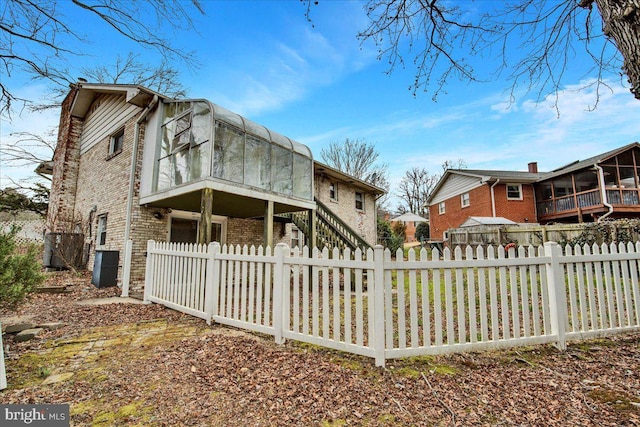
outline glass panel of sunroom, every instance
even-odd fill
[[[167,189],[171,187],[172,177],[171,156],[163,158],[159,160],[157,186],[157,190],[162,190]]]
[[[216,123],[216,124],[213,173],[214,177],[230,181],[241,183],[243,182],[244,166],[244,135],[240,130],[221,122]]]
[[[293,152],[276,145],[272,145],[272,190],[275,192],[286,195],[292,195],[293,175]]]
[[[247,135],[245,143],[245,184],[251,186],[269,190],[270,188],[270,143]]]
[[[294,153],[293,160],[293,195],[304,199],[311,200],[312,198],[312,163],[311,159],[300,154]]]
[[[173,178],[173,183],[175,186],[180,185],[188,181],[189,166],[189,146],[176,153],[173,160],[174,164]]]
[[[209,175],[209,150],[210,146],[209,142],[205,142],[190,149],[189,181],[193,181]]]

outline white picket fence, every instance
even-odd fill
[[[206,246],[149,242],[145,287],[145,301],[159,303],[207,320],[273,335],[278,344],[291,339],[375,358],[376,365],[383,367],[386,359],[546,343],[565,349],[567,339],[579,339],[640,329],[640,294],[638,284],[638,263],[640,259],[640,244],[568,247],[563,251],[556,243],[548,242],[544,246],[510,249],[507,253],[503,247],[493,247],[439,252],[410,252],[406,260],[400,250],[393,260],[390,252],[379,246],[366,252],[344,250],[291,250],[284,244],[277,245],[272,255],[270,248],[221,246],[216,243]]]

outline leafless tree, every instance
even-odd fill
[[[368,183],[378,187],[386,191],[376,202],[378,212],[383,212],[388,210],[390,184],[388,176],[388,164],[378,162],[379,154],[374,145],[362,139],[358,139],[352,140],[347,137],[343,143],[337,142],[331,142],[327,149],[323,148],[320,153],[322,160],[332,167]]]
[[[106,66],[102,66],[95,68],[83,68],[81,72],[83,77],[92,82],[117,84],[122,83],[135,84],[144,86],[157,92],[175,98],[184,98],[187,92],[180,82],[180,71],[172,67],[166,59],[163,59],[161,63],[156,67],[150,65],[139,60],[139,56],[130,52],[126,58],[118,56],[115,63],[112,67]]]
[[[399,184],[395,195],[402,201],[401,207],[404,212],[410,212],[428,218],[428,210],[425,206],[427,198],[439,180],[440,175],[431,173],[425,168],[414,167],[406,171]]]
[[[444,172],[448,169],[466,169],[467,167],[466,161],[460,158],[456,160],[446,160],[442,163],[441,168],[442,166],[442,172]],[[438,180],[441,176],[442,175],[438,175]]]
[[[374,145],[360,139],[351,140],[347,137],[343,143],[335,142],[331,142],[327,148],[321,149],[321,158],[330,166],[361,180],[381,188],[387,190],[389,186],[388,179],[388,164],[378,162],[379,154]]]
[[[54,87],[65,87],[77,77],[77,71],[69,70],[74,58],[87,54],[69,46],[90,42],[80,30],[75,21],[64,15],[61,6],[62,0],[33,1],[29,0],[6,0],[0,7],[0,64],[3,74],[10,78],[0,80],[0,114],[9,115],[14,101],[29,106],[32,100],[19,98],[11,84],[13,73],[22,72],[36,79],[45,79]],[[184,63],[193,64],[193,55],[173,45],[170,30],[193,30],[192,11],[203,13],[199,0],[184,2],[180,0],[87,0],[72,0],[68,5],[73,5],[83,12],[87,18],[96,17],[108,24],[114,33],[139,45],[156,51],[164,60],[179,59]]]
[[[388,72],[393,72],[396,68],[415,67],[414,80],[410,86],[415,95],[419,90],[432,91],[434,100],[454,78],[463,81],[490,81],[505,73],[511,84],[510,89],[512,100],[518,89],[535,92],[539,100],[562,89],[569,70],[576,71],[586,77],[596,76],[596,101],[609,78],[622,78],[621,68],[627,76],[634,96],[640,98],[640,0],[515,0],[493,1],[395,0],[368,0],[364,8],[370,21],[367,27],[358,33],[360,41],[373,41],[378,49],[378,58],[388,62]],[[585,52],[591,61],[587,63],[575,61],[577,51]],[[481,59],[483,66],[476,68],[474,59]]]
[[[467,167],[466,162],[462,159],[456,160],[446,160],[441,164],[442,173],[430,173],[426,168],[414,167],[406,171],[399,184],[395,195],[400,199],[401,204],[397,206],[396,211],[401,214],[410,212],[421,216],[425,218],[429,218],[429,211],[427,206],[425,206],[428,197],[435,188],[441,178],[443,173],[448,169],[464,169]]]
[[[0,155],[4,167],[14,167],[35,166],[42,162],[51,160],[55,149],[55,136],[53,131],[49,131],[51,132],[46,136],[37,135],[29,132],[18,132],[10,134],[12,140],[4,142],[0,147]]]

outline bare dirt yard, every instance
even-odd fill
[[[67,285],[68,293],[35,295],[16,311],[0,313],[4,325],[21,317],[36,323],[63,322],[65,326],[44,332],[33,340],[18,343],[11,334],[4,334],[8,388],[0,392],[1,403],[30,404],[69,403],[72,426],[449,426],[625,426],[640,425],[640,334],[629,334],[611,338],[570,344],[566,353],[547,345],[513,350],[388,361],[385,369],[375,367],[372,360],[291,342],[279,347],[269,338],[216,325],[208,326],[205,322],[156,305],[131,304],[79,305],[84,300],[119,295],[118,288],[96,289],[86,275],[79,279],[67,273],[50,274],[49,284]]]

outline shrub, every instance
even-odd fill
[[[378,238],[378,242],[382,245],[387,248],[393,253],[399,248],[403,246],[404,240],[404,236],[399,236],[394,233],[389,222],[378,219],[377,224]]]
[[[19,304],[44,281],[45,276],[41,271],[41,266],[38,260],[38,253],[36,247],[31,245],[24,254],[18,254],[15,238],[19,228],[13,226],[9,232],[0,231],[0,307],[5,308],[12,308]]]
[[[415,236],[418,241],[424,241],[428,240],[430,236],[429,225],[427,222],[421,222],[416,226]]]

